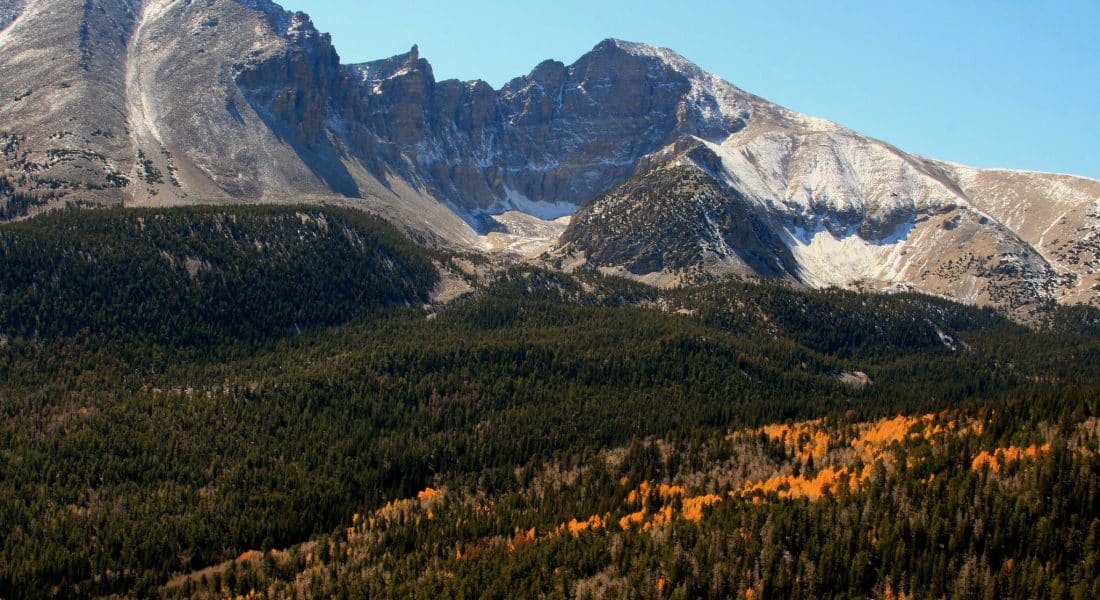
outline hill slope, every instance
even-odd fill
[[[175,349],[204,348],[242,340],[263,340],[310,328],[344,323],[395,306],[418,306],[426,302],[439,277],[429,255],[380,219],[345,209],[306,207],[181,208],[177,209],[63,211],[0,227],[0,336],[9,341],[30,340],[47,343],[78,336],[88,345],[164,345]]]

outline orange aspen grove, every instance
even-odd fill
[[[704,509],[722,502],[722,498],[716,495],[712,495],[708,494],[684,499],[682,507],[684,519],[693,522],[698,522],[702,521]]]
[[[596,531],[606,528],[606,522],[604,518],[598,515],[594,515],[583,521],[572,519],[569,522],[558,527],[558,532],[567,531],[575,537],[586,531]]]
[[[625,531],[644,523],[649,511],[645,509],[627,515],[621,518],[619,521],[620,528]]]
[[[837,492],[840,485],[851,485],[853,480],[856,476],[849,472],[847,467],[836,469],[829,467],[819,471],[815,477],[810,479],[800,475],[796,476],[786,475],[776,476],[762,482],[754,483],[750,482],[740,491],[743,498],[759,493],[766,494],[775,492],[781,499],[791,499],[806,498],[812,501],[820,500],[828,492]]]
[[[1051,444],[1047,443],[1042,445],[1033,445],[1026,448],[1021,448],[1013,446],[995,449],[993,453],[982,451],[972,460],[972,470],[979,471],[987,468],[993,472],[999,472],[1002,467],[1010,463],[1019,461],[1025,458],[1034,459],[1051,451]]]

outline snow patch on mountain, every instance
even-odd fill
[[[506,197],[503,203],[494,208],[491,212],[505,212],[509,210],[515,210],[546,220],[553,220],[569,216],[575,213],[579,207],[575,204],[566,202],[553,203],[549,202],[533,201],[523,194],[505,185]]]
[[[534,201],[515,189],[504,185],[505,197],[487,209],[468,212],[465,220],[475,224],[480,233],[479,240],[481,249],[489,252],[534,257],[551,248],[561,236],[568,225],[572,216],[579,208],[575,203]]]
[[[703,142],[720,160],[723,172],[719,174],[727,184],[774,213],[797,219],[806,227],[824,220],[835,234],[850,226],[864,226],[861,235],[868,239],[884,239],[898,225],[920,212],[939,213],[970,205],[965,197],[929,172],[918,163],[880,142],[845,132],[827,131],[796,131],[774,129],[733,136],[721,144]]]
[[[856,235],[835,235],[821,225],[810,231],[799,228],[785,229],[785,241],[801,269],[798,275],[803,282],[814,287],[849,287],[864,281],[889,284],[903,282],[897,259],[901,250],[901,244],[913,230],[913,223],[908,223],[901,227],[886,241],[870,242]]]

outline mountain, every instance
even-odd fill
[[[827,121],[798,114],[739,89],[666,49],[608,39],[570,65],[548,60],[496,90],[484,82],[439,81],[415,46],[407,54],[356,65],[342,65],[329,37],[317,31],[306,14],[288,12],[269,0],[98,0],[0,1],[0,187],[7,219],[67,204],[145,206],[245,202],[331,202],[367,209],[442,245],[508,255],[547,255],[566,268],[585,265],[661,283],[694,282],[729,273],[778,276],[807,287],[845,286],[872,289],[913,289],[1027,312],[1051,302],[1096,303],[1100,281],[1100,182],[1070,176],[974,169],[915,156]]]
[[[1004,197],[979,196],[980,205],[950,176],[955,173],[1007,180],[997,174],[914,159],[875,141],[844,132],[769,131],[754,135],[753,131],[719,144],[696,139],[580,210],[561,239],[563,249],[587,263],[661,283],[692,281],[717,273],[780,275],[815,287],[857,287],[870,290],[914,289],[978,303],[1022,309],[1048,300],[1095,300],[1097,212],[1086,213],[1100,187],[1091,182],[1064,177],[1028,174],[1030,179],[1010,183]],[[1015,217],[1018,223],[1048,222],[1044,228],[1012,229],[1002,221]],[[1051,217],[1053,198],[1057,198],[1065,212]],[[1061,187],[1056,193],[1041,194],[1036,179],[1048,190]],[[649,253],[625,250],[646,247]]]

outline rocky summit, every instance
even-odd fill
[[[805,286],[916,290],[1025,312],[1052,302],[1097,304],[1100,290],[1100,182],[1066,175],[975,169],[916,156],[830,122],[792,112],[737,88],[666,49],[615,40],[603,41],[571,65],[549,59],[497,90],[484,82],[439,81],[417,48],[390,58],[356,65],[342,65],[328,35],[318,32],[306,14],[288,12],[269,0],[0,0],[0,217],[14,219],[64,205],[156,206],[205,203],[331,202],[372,211],[441,245],[541,259],[566,270],[584,265],[661,284],[693,283],[729,274],[777,276]]]

